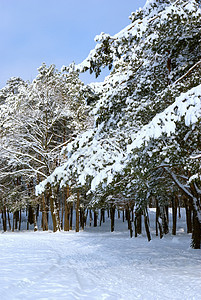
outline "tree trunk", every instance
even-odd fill
[[[131,214],[132,218],[131,216],[131,222],[134,222],[134,206],[132,206],[131,209]]]
[[[34,208],[33,212],[34,226],[34,231],[37,231],[38,229],[37,225],[37,221],[36,212]]]
[[[67,187],[65,191],[64,197],[64,201],[65,205],[64,210],[65,211],[64,214],[64,231],[69,231],[70,227],[69,220],[70,210],[68,201],[69,195],[69,187],[67,184]]]
[[[193,249],[200,249],[201,247],[201,224],[199,220],[197,214],[197,212],[194,208],[193,211],[193,222],[192,239],[192,244],[191,244]]]
[[[172,231],[172,235],[176,235],[176,229],[177,217],[177,213],[178,199],[176,194],[174,198],[172,198],[172,212],[173,224]]]
[[[85,218],[85,212],[84,208],[80,208],[80,223],[82,230],[84,230]]]
[[[114,232],[114,226],[115,212],[115,206],[113,205],[111,205],[110,210],[111,225],[111,232]]]
[[[13,212],[13,217],[12,228],[12,232],[14,232],[15,228],[15,216]],[[27,219],[27,226],[29,224]]]
[[[47,231],[48,229],[47,213],[46,208],[45,197],[43,193],[42,196],[42,225],[43,231]]]
[[[6,210],[6,206],[4,205],[2,214],[3,224],[3,229],[5,233],[7,230],[7,223]]]
[[[79,191],[77,191],[77,196],[76,211],[76,232],[79,232],[79,213],[80,199]]]
[[[156,199],[156,236],[158,236],[158,230],[159,228],[160,238],[161,240],[163,237],[163,233],[162,226],[159,220],[160,214],[160,208],[158,204],[158,199]]]
[[[167,210],[165,206],[164,206],[162,210],[162,223],[164,235],[165,233],[166,235],[169,231],[168,221]]]
[[[128,224],[128,229],[130,232],[130,238],[134,237],[133,236],[133,232],[131,220],[129,207],[128,209],[128,216],[127,220]]]
[[[21,222],[22,218],[21,214],[21,210],[20,208],[19,217],[19,223],[18,226],[19,224],[18,229],[20,232],[21,226]]]
[[[151,241],[151,236],[149,228],[149,222],[148,211],[146,211],[148,210],[144,211],[144,220],[145,228],[148,240],[149,241]]]
[[[12,228],[11,227],[10,216],[8,211],[7,212],[8,220],[9,228],[10,232]]]
[[[158,224],[160,235],[160,239],[164,238],[163,237],[163,231],[162,226],[159,220],[158,219]]]
[[[15,211],[14,215],[15,213],[15,230],[19,229],[18,228],[18,224],[17,224],[19,220],[19,211]]]
[[[91,228],[92,222],[92,212],[90,208],[89,213],[89,224]]]
[[[137,237],[137,235],[142,233],[142,227],[141,216],[141,212],[137,211],[139,212],[136,211],[135,214],[134,224],[135,230],[135,237]]]
[[[158,225],[159,211],[158,200],[156,199],[155,203],[156,201],[156,209],[155,220],[156,232],[156,236],[158,236]]]
[[[192,210],[191,206],[187,204],[187,201],[185,201],[186,216],[187,232],[188,233],[192,233]]]
[[[56,210],[54,202],[54,198],[52,194],[51,187],[49,187],[48,194],[48,199],[50,202],[50,208],[51,214],[53,225],[53,232],[56,232],[57,230],[57,223],[56,214]]]
[[[97,227],[97,213],[94,209],[94,227]]]
[[[101,210],[101,219],[104,224],[105,222],[105,209],[103,207]]]
[[[71,203],[70,210],[70,230],[72,230],[73,218],[73,206]]]

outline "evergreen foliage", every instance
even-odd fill
[[[158,216],[162,218],[163,233],[168,233],[166,208],[171,202],[173,207],[178,197],[184,206],[190,206],[193,212],[193,225],[192,246],[200,249],[201,235],[201,172],[200,168],[201,146],[200,128],[201,124],[201,84],[200,80],[201,70],[201,12],[200,1],[192,0],[147,0],[145,6],[131,15],[131,24],[114,36],[102,33],[95,38],[97,45],[80,65],[73,64],[63,68],[61,73],[56,71],[53,65],[48,68],[44,65],[39,69],[39,74],[32,84],[25,83],[19,79],[12,79],[7,87],[1,91],[0,98],[2,110],[9,107],[9,113],[1,118],[2,126],[7,128],[0,133],[4,145],[4,135],[9,142],[3,148],[1,158],[7,166],[11,164],[15,171],[23,169],[32,161],[27,174],[38,174],[36,181],[46,178],[36,188],[37,196],[53,189],[57,196],[62,189],[70,188],[72,194],[77,193],[79,200],[84,206],[97,208],[108,207],[112,209],[116,206],[134,208],[136,217],[144,215],[145,225],[149,239],[147,208],[151,200],[156,207]],[[110,75],[106,77],[103,83],[85,86],[78,80],[78,73],[88,71],[98,76],[105,66],[111,70]],[[66,142],[66,137],[71,138],[61,152],[67,158],[63,161],[59,158],[59,165],[54,171],[54,163],[60,156],[59,145]],[[14,127],[18,135],[18,140],[10,133]],[[89,106],[84,105],[85,100]]]

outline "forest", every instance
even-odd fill
[[[106,216],[110,218],[111,231],[115,231],[115,215],[128,222],[129,237],[138,237],[142,232],[142,223],[149,242],[152,238],[149,219],[150,209],[155,208],[155,233],[160,239],[170,232],[169,219],[169,207],[172,212],[171,235],[177,235],[177,224],[181,209],[185,209],[187,233],[192,233],[191,245],[193,249],[201,249],[201,14],[201,0],[148,0],[143,8],[131,14],[129,25],[113,36],[103,33],[95,37],[96,46],[79,66],[73,63],[59,70],[53,65],[47,66],[44,62],[38,69],[38,74],[32,83],[17,77],[10,78],[0,92],[0,228],[4,231],[20,231],[23,217],[26,219],[26,229],[47,231],[51,228],[52,232],[84,229],[87,221],[94,227],[100,226],[105,220]],[[84,72],[94,73],[97,78],[105,67],[111,71],[102,83],[96,82],[85,85],[78,76]]]

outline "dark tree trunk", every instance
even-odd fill
[[[160,212],[159,211],[158,201],[157,198],[155,202],[156,204],[156,209],[155,220],[156,232],[156,236],[158,236],[158,220]]]
[[[149,228],[149,221],[148,212],[146,209],[144,212],[144,220],[145,228],[148,240],[149,241],[151,241],[151,236]]]
[[[89,214],[90,224],[90,228],[92,224],[92,212],[90,208]]]
[[[101,225],[102,221],[104,224],[105,220],[105,211],[103,207],[101,210],[100,223],[100,227]]]
[[[15,217],[15,230],[19,229],[18,228],[19,215],[19,211],[17,211],[14,213]]]
[[[115,231],[114,230],[114,226],[115,212],[115,206],[113,205],[111,205],[110,210],[111,225],[111,232]]]
[[[177,213],[178,199],[176,194],[174,198],[172,198],[172,212],[173,224],[172,231],[172,235],[176,235],[176,231],[177,217]]]
[[[79,191],[77,192],[77,196],[76,211],[76,232],[79,232],[79,213],[80,199]]]
[[[165,213],[167,220],[167,224],[169,221],[169,206],[167,205],[165,205]]]
[[[131,224],[130,212],[130,208],[128,206],[126,209],[126,218],[128,225],[128,230],[130,230]]]
[[[131,220],[130,213],[130,211],[128,207],[128,217],[127,215],[128,219],[127,217],[128,225],[128,229],[130,232],[130,236],[132,239],[133,235],[133,232]]]
[[[47,210],[45,200],[45,196],[43,193],[42,198],[42,225],[43,231],[47,231],[48,229],[48,225],[47,214]]]
[[[69,206],[69,202],[68,204],[67,199],[65,199],[65,205],[64,220],[64,231],[69,231],[70,227],[69,220],[70,213]]]
[[[134,226],[135,228],[135,236],[136,238],[138,234],[141,234],[142,230],[142,225],[141,216],[141,212],[135,212]]]
[[[103,209],[105,208],[101,209],[101,214],[102,222],[105,223],[105,209]]]
[[[67,184],[67,187],[64,192],[64,231],[69,231],[70,227],[69,221],[70,209],[68,201],[69,195],[69,187]]]
[[[193,222],[192,239],[192,244],[191,244],[193,249],[200,249],[201,247],[201,224],[199,220],[197,214],[197,212],[194,208],[193,211]]]
[[[8,211],[7,213],[8,218],[9,230],[13,229],[11,227],[10,216]]]
[[[28,220],[29,224],[33,224],[34,222],[33,209],[31,205],[29,205],[28,210]]]
[[[163,229],[164,234],[170,233],[169,232],[168,220],[167,211],[166,207],[163,207],[162,221]]]
[[[128,207],[126,207],[125,212],[125,218],[127,222],[128,220]]]
[[[189,205],[188,206],[187,201],[185,201],[186,216],[187,232],[188,233],[192,233],[192,209],[191,205]]]
[[[158,230],[159,228],[160,238],[163,238],[163,231],[162,226],[159,220],[160,214],[160,208],[158,203],[158,199],[156,199],[156,236],[158,236]]]
[[[6,206],[4,205],[2,214],[3,224],[3,231],[6,232],[7,230],[7,221],[6,210]]]
[[[131,222],[134,222],[134,207],[132,205],[131,210]]]
[[[84,208],[80,208],[80,223],[82,230],[84,230],[85,220],[85,212]]]
[[[97,213],[94,209],[94,227],[97,227]]]
[[[141,212],[139,211],[137,212],[135,212],[134,227],[135,225],[135,237],[137,237],[137,235],[142,233],[142,222],[141,218],[142,220]]]

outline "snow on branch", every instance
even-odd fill
[[[186,127],[196,123],[201,116],[201,85],[196,86],[185,93],[182,93],[178,98],[177,96],[176,101],[161,113],[157,114],[150,123],[142,127],[142,129],[136,134],[132,136],[132,143],[127,146],[127,152],[131,153],[133,149],[138,148],[142,146],[144,142],[148,141],[152,138],[158,138],[164,133],[170,136],[170,134],[175,133],[176,127],[176,122],[180,121],[182,116],[184,117]]]
[[[182,80],[192,72],[197,66],[201,64],[201,60],[199,61],[188,70],[184,75],[174,82],[174,86],[175,85]]]

